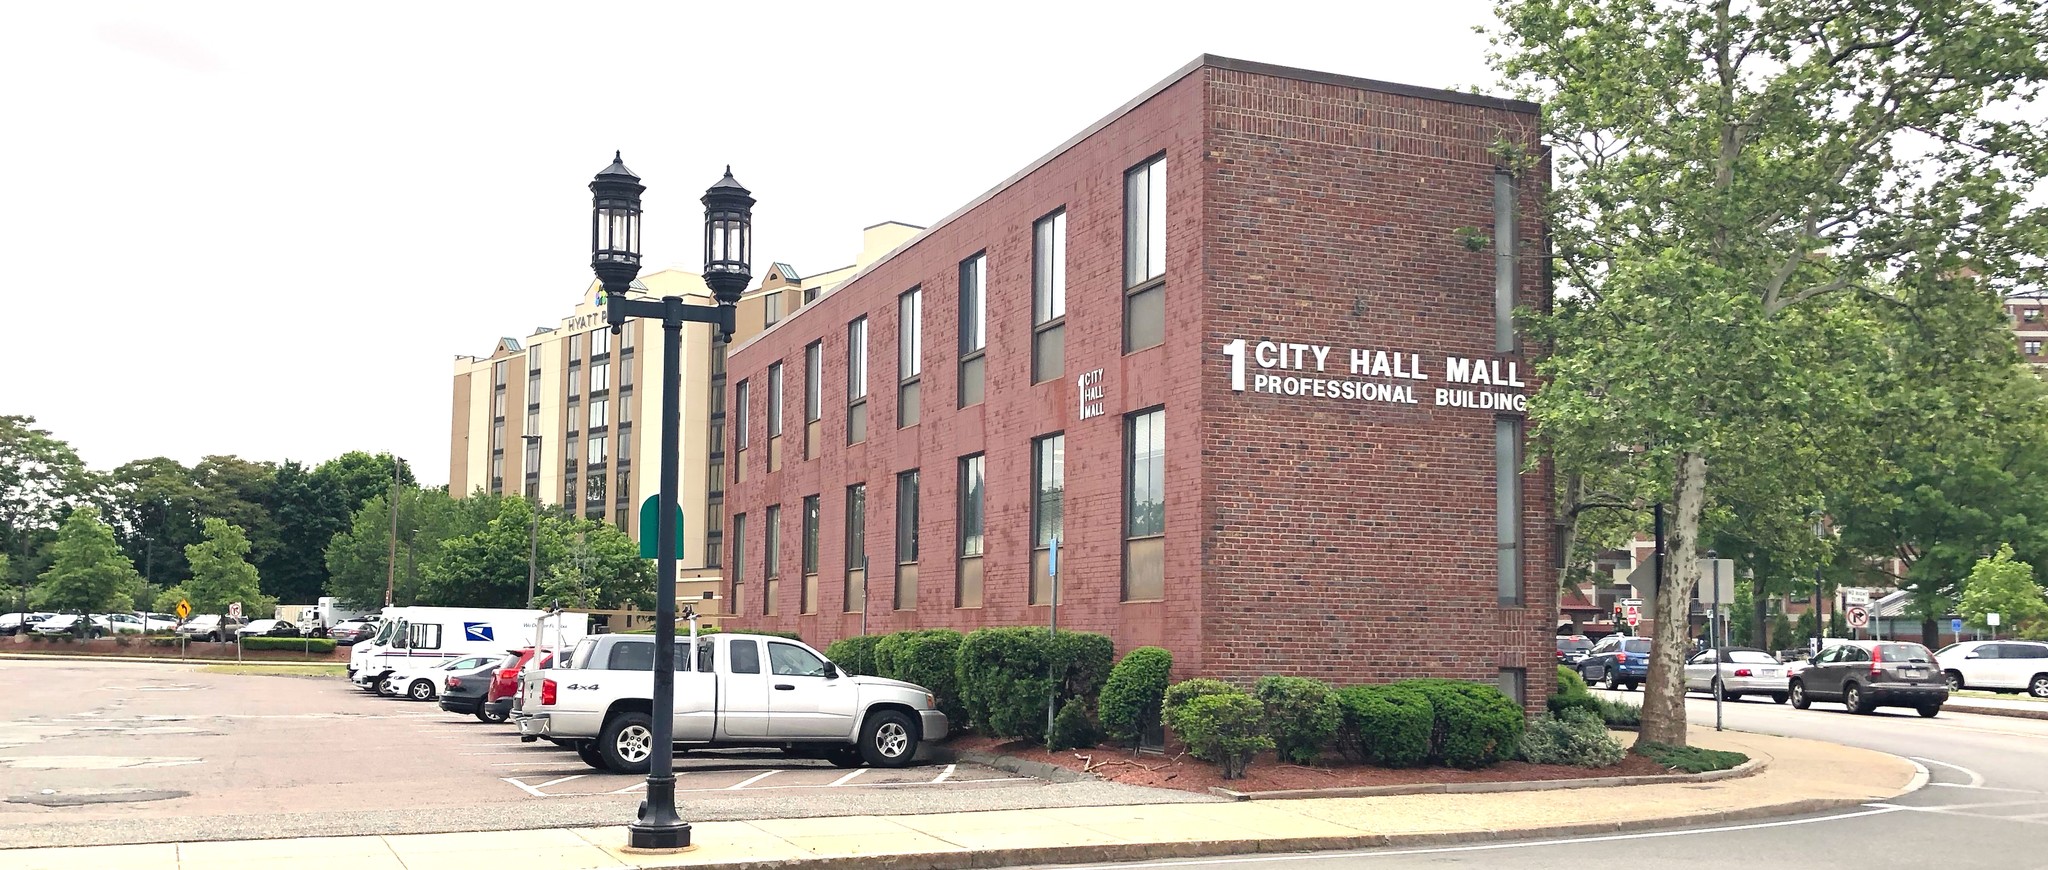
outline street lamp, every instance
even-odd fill
[[[591,267],[604,288],[608,321],[616,334],[628,318],[660,319],[664,330],[661,399],[661,442],[657,536],[657,587],[654,638],[657,651],[672,650],[675,642],[675,593],[679,463],[681,327],[689,322],[713,324],[724,339],[733,332],[735,307],[751,278],[751,210],[755,201],[728,171],[702,197],[705,213],[705,261],[703,277],[717,301],[716,307],[689,304],[680,296],[665,296],[658,300],[626,296],[641,264],[641,196],[646,186],[616,157],[589,185],[593,195]],[[654,655],[650,766],[645,794],[635,823],[629,826],[629,848],[655,850],[681,849],[690,845],[690,825],[676,813],[672,750],[674,654]]]
[[[525,601],[528,608],[533,607],[537,568],[537,526],[540,507],[537,492],[532,500],[529,533],[529,571],[527,593]],[[537,446],[543,437],[538,434],[527,434],[522,437],[523,442],[530,446]]]
[[[1822,614],[1823,592],[1823,560],[1817,555],[1815,569],[1815,587],[1812,600],[1812,609],[1814,617],[1814,628],[1810,646],[1811,654],[1817,655],[1820,650],[1826,627]],[[1826,536],[1825,521],[1824,514],[1816,510],[1813,514],[1814,524],[1814,532],[1817,542],[1825,541]]]

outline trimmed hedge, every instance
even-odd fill
[[[994,736],[1045,740],[1047,705],[1053,689],[1053,673],[1059,673],[1058,703],[1080,698],[1092,706],[1110,669],[1114,646],[1105,634],[1061,631],[1056,636],[1036,627],[981,628],[965,636],[958,645],[956,675],[960,707],[974,728]],[[878,659],[883,658],[883,647],[877,646]]]
[[[1597,714],[1581,709],[1573,708],[1560,715],[1546,715],[1532,724],[1521,739],[1519,754],[1522,759],[1531,763],[1596,768],[1617,765],[1625,758],[1625,749],[1608,734],[1604,723]]]
[[[1298,764],[1311,764],[1320,759],[1339,726],[1341,717],[1336,699],[1330,686],[1320,681],[1305,677],[1268,675],[1257,682],[1253,693],[1266,710],[1266,732],[1274,741],[1280,757]]]
[[[241,640],[242,647],[247,650],[271,650],[308,651],[314,653],[330,653],[336,648],[336,642],[329,638],[248,637]]]
[[[1054,720],[1047,748],[1054,751],[1092,747],[1101,740],[1100,731],[1090,714],[1084,699],[1076,698],[1068,701],[1062,706]]]
[[[1598,715],[1602,714],[1598,699],[1592,695],[1581,675],[1571,667],[1559,665],[1557,669],[1557,691],[1546,699],[1547,710],[1554,716],[1560,716],[1569,710],[1581,710]]]
[[[880,676],[875,663],[874,649],[883,636],[866,635],[844,638],[834,642],[824,651],[827,658],[847,672],[861,675]]]
[[[960,700],[957,663],[964,636],[951,628],[917,632],[895,644],[895,654],[890,677],[923,686],[933,693],[941,710],[952,722],[964,722],[967,717]]]
[[[1172,663],[1171,652],[1159,647],[1148,646],[1130,650],[1112,669],[1099,697],[1097,711],[1102,728],[1109,737],[1135,745],[1148,728],[1162,723],[1164,693],[1169,682]]]
[[[1183,693],[1168,709],[1168,724],[1188,747],[1191,755],[1218,763],[1225,779],[1241,778],[1256,752],[1274,747],[1274,741],[1263,732],[1267,712],[1257,699],[1239,689],[1218,692],[1209,686],[1200,686]],[[1170,698],[1178,688],[1181,684],[1167,690]]]
[[[1467,769],[1483,768],[1514,756],[1518,749],[1526,725],[1523,709],[1494,687],[1466,681],[1443,679],[1412,679],[1392,684],[1421,692],[1429,698],[1433,715],[1430,759],[1446,766]]]
[[[1434,713],[1428,695],[1413,689],[1394,685],[1349,686],[1334,693],[1340,712],[1340,724],[1335,737],[1336,748],[1347,758],[1380,766],[1397,768],[1418,765],[1429,761],[1434,724]]]
[[[1169,686],[1163,694],[1162,705],[1163,714],[1170,727],[1176,710],[1196,698],[1208,695],[1242,693],[1241,689],[1220,680],[1209,678],[1192,678]]]

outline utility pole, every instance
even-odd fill
[[[384,599],[384,606],[388,608],[393,606],[397,547],[398,518],[398,502],[399,498],[401,461],[394,455],[394,464],[390,503],[390,522],[389,547],[387,559],[387,587]]]

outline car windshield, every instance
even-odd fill
[[[1924,647],[1917,644],[1897,643],[1884,643],[1876,646],[1876,658],[1877,662],[1895,663],[1918,662],[1925,663],[1931,661],[1931,655]]]
[[[1624,651],[1632,653],[1648,653],[1651,648],[1651,640],[1647,638],[1634,638],[1623,641],[1622,646]]]
[[[1772,656],[1761,651],[1751,650],[1729,650],[1725,661],[1731,663],[1764,664],[1778,664],[1777,660]]]

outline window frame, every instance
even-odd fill
[[[1031,530],[1031,575],[1027,590],[1027,605],[1044,605],[1054,596],[1051,589],[1050,562],[1051,543],[1055,538],[1063,541],[1064,519],[1064,430],[1042,435],[1032,439],[1030,526]],[[1050,536],[1042,535],[1045,526],[1048,474],[1050,470],[1057,486],[1060,518],[1058,526]]]
[[[1167,474],[1165,405],[1158,405],[1127,414],[1124,419],[1124,455],[1121,541],[1123,553],[1122,584],[1122,602],[1163,600],[1166,596],[1164,573],[1166,522],[1165,479]],[[1145,462],[1147,494],[1155,496],[1157,507],[1157,527],[1139,528],[1138,477],[1141,462],[1139,440],[1142,435],[1148,444],[1158,441],[1156,480],[1152,474],[1149,456]],[[1132,568],[1133,549],[1140,547],[1150,549],[1154,540],[1160,550],[1160,573],[1158,595],[1147,595],[1153,590],[1136,588]],[[1140,432],[1140,422],[1156,417],[1144,427],[1146,431]]]
[[[1165,344],[1165,312],[1167,201],[1167,154],[1162,151],[1125,171],[1123,189],[1123,353],[1126,355]],[[1158,340],[1150,341],[1150,336],[1134,337],[1135,311],[1139,306],[1156,307],[1158,314]],[[1143,239],[1142,248],[1137,242],[1141,234]],[[1136,183],[1141,176],[1144,184]]]
[[[1031,383],[1036,384],[1059,380],[1064,374],[1066,297],[1067,210],[1063,207],[1033,222],[1033,270]],[[1058,345],[1058,365],[1048,363],[1051,345]]]
[[[863,315],[847,322],[847,357],[848,375],[847,398],[847,445],[865,442],[868,418],[867,411],[869,395],[869,317]]]
[[[897,296],[898,336],[898,385],[896,428],[901,429],[916,425],[921,421],[921,385],[923,342],[922,329],[922,287],[916,286]]]
[[[987,308],[986,280],[987,272],[987,253],[984,249],[961,261],[959,265],[959,310],[958,339],[960,353],[956,384],[956,408],[965,408],[984,402],[986,395]]]
[[[1494,422],[1494,435],[1497,605],[1505,607],[1522,607],[1526,602],[1524,575],[1526,564],[1526,538],[1522,516],[1526,498],[1523,476],[1523,421],[1521,417],[1510,415],[1497,415]]]
[[[891,609],[899,611],[914,611],[916,607],[916,583],[921,552],[919,529],[921,513],[920,469],[913,468],[896,474],[895,584]]]
[[[866,517],[867,496],[865,481],[846,486],[844,508],[845,541],[843,551],[845,566],[842,593],[842,612],[850,613],[863,612],[866,604],[865,583],[867,578]],[[854,572],[861,572],[857,578]]]

